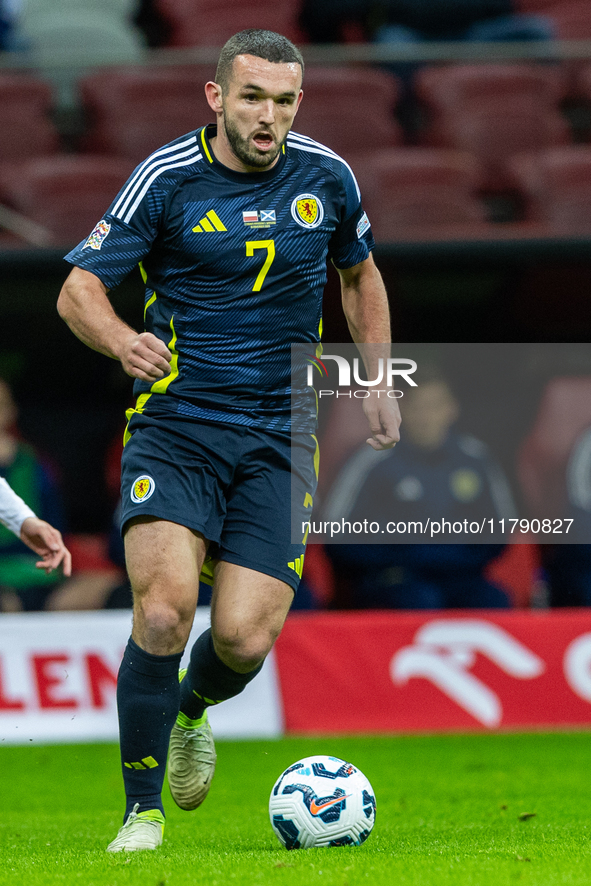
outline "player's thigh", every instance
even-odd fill
[[[212,630],[216,650],[222,659],[236,670],[247,671],[253,669],[267,655],[280,632],[293,600],[294,590],[289,584],[277,578],[233,563],[220,561],[216,568],[211,610]]]
[[[202,535],[184,526],[149,516],[138,516],[128,523],[124,538],[127,568],[134,597],[134,622],[138,630],[150,634],[158,632],[158,627],[163,632],[180,630],[183,635],[190,629],[198,597],[199,576],[207,550],[207,543]]]

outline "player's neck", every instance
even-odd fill
[[[279,154],[270,165],[263,168],[245,165],[236,155],[224,134],[220,134],[220,129],[218,125],[218,134],[209,138],[209,144],[217,161],[223,165],[236,172],[247,173],[258,173],[267,172],[275,167],[279,159]]]

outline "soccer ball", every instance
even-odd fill
[[[272,789],[269,804],[270,819],[274,831],[281,843],[288,849],[352,845],[359,845],[367,839],[375,823],[376,803],[373,790],[367,778],[353,765],[337,757],[319,755],[302,759],[286,769],[281,775]]]

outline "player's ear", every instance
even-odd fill
[[[223,112],[222,100],[222,87],[211,80],[205,84],[205,92],[208,103],[212,109],[217,115]]]

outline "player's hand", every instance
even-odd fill
[[[172,358],[172,354],[163,342],[156,336],[149,332],[145,332],[130,337],[125,343],[120,358],[124,371],[132,377],[145,381],[152,382],[167,376],[170,372],[170,365]]]
[[[71,555],[64,543],[60,532],[48,523],[35,517],[26,518],[21,526],[20,536],[23,542],[36,553],[41,556],[42,560],[36,563],[37,568],[44,569],[47,575],[61,564],[65,576],[69,577],[71,573]]]
[[[378,391],[371,391],[370,396],[363,399],[363,410],[368,420],[372,436],[366,441],[375,451],[391,449],[400,440],[399,428],[401,421],[401,417],[397,399],[387,397],[386,391],[381,390],[378,397]]]

